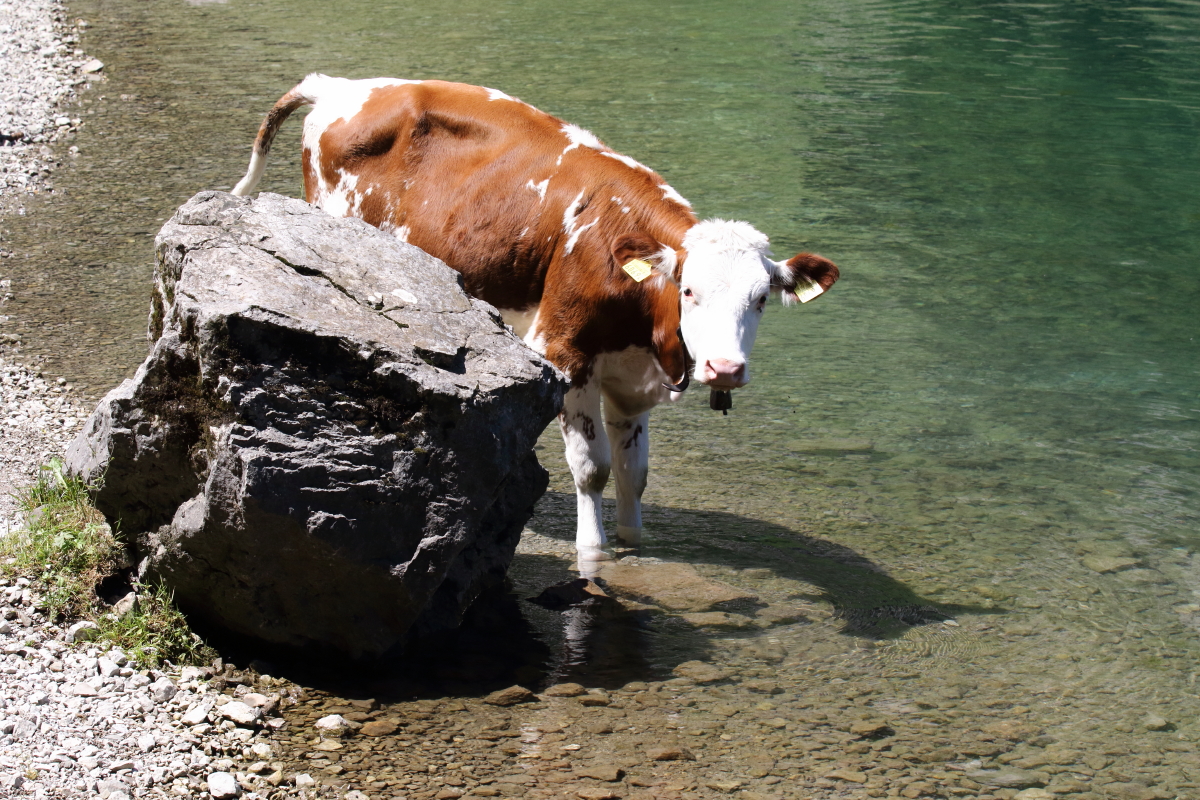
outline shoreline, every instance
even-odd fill
[[[53,454],[63,452],[89,413],[82,401],[73,399],[63,381],[47,381],[36,364],[22,362],[20,338],[6,330],[10,301],[23,287],[14,286],[4,263],[13,255],[5,246],[2,221],[10,215],[24,216],[26,198],[51,191],[53,169],[64,155],[51,147],[69,138],[82,122],[66,113],[66,104],[75,99],[77,87],[90,88],[92,81],[103,81],[103,64],[78,48],[80,36],[88,23],[69,18],[66,6],[59,0],[0,0],[0,410],[0,534],[17,525],[14,492],[34,482],[39,467]]]
[[[0,795],[7,797],[54,798],[99,797],[105,800],[178,797],[255,798],[292,796],[294,777],[279,773],[271,735],[284,725],[277,710],[289,690],[282,682],[196,667],[147,669],[116,649],[47,618],[29,577],[0,573]],[[65,147],[82,122],[68,112],[68,104],[103,77],[103,64],[78,48],[86,22],[71,18],[60,0],[0,0],[0,538],[22,528],[16,494],[35,483],[41,466],[63,454],[91,412],[95,400],[73,394],[65,380],[43,376],[38,363],[22,360],[20,337],[5,330],[10,302],[24,287],[14,285],[5,264],[11,256],[1,231],[5,217],[24,215],[27,198],[53,191],[53,169],[79,150]]]

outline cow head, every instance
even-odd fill
[[[823,257],[804,252],[784,262],[770,260],[767,237],[745,222],[707,220],[694,225],[683,238],[682,271],[678,274],[680,302],[680,329],[695,366],[691,377],[717,390],[731,390],[749,383],[748,359],[768,296],[773,291],[780,293],[785,304],[808,301],[825,292],[838,278],[838,267]]]

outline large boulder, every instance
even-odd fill
[[[558,411],[566,385],[561,374],[509,332],[493,307],[462,292],[460,276],[438,260],[356,219],[334,219],[300,201],[266,193],[255,200],[202,191],[181,208],[159,233],[150,326],[151,352],[136,374],[106,396],[66,456],[70,470],[98,483],[94,502],[130,543],[141,579],[165,581],[186,611],[238,633],[283,646],[323,649],[362,658],[397,654],[409,634],[453,628],[478,593],[502,581],[523,527],[548,481],[531,448]]]

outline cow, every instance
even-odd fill
[[[729,392],[750,382],[749,356],[769,293],[778,292],[785,305],[817,298],[839,278],[838,267],[821,256],[804,252],[782,262],[769,259],[768,238],[744,221],[698,220],[687,201],[650,168],[605,146],[589,131],[556,118],[498,90],[437,80],[347,79],[312,73],[277,101],[259,128],[247,173],[232,193],[247,196],[260,181],[272,140],[287,117],[301,106],[312,105],[303,125],[303,181],[306,200],[334,216],[355,216],[436,256],[462,274],[465,291],[495,306],[515,333],[571,379],[559,420],[577,496],[577,553],[581,562],[607,559],[600,497],[612,472],[616,479],[616,538],[631,547],[641,544],[641,500],[648,472],[648,412],[658,404],[678,397],[692,379],[711,388],[714,408],[728,407]]]

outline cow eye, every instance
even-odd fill
[[[682,293],[684,297],[689,297],[689,298],[693,296],[693,291],[688,287],[684,287]]]
[[[758,310],[762,311],[764,308],[768,298],[767,295],[764,295],[758,299],[757,306]]]

